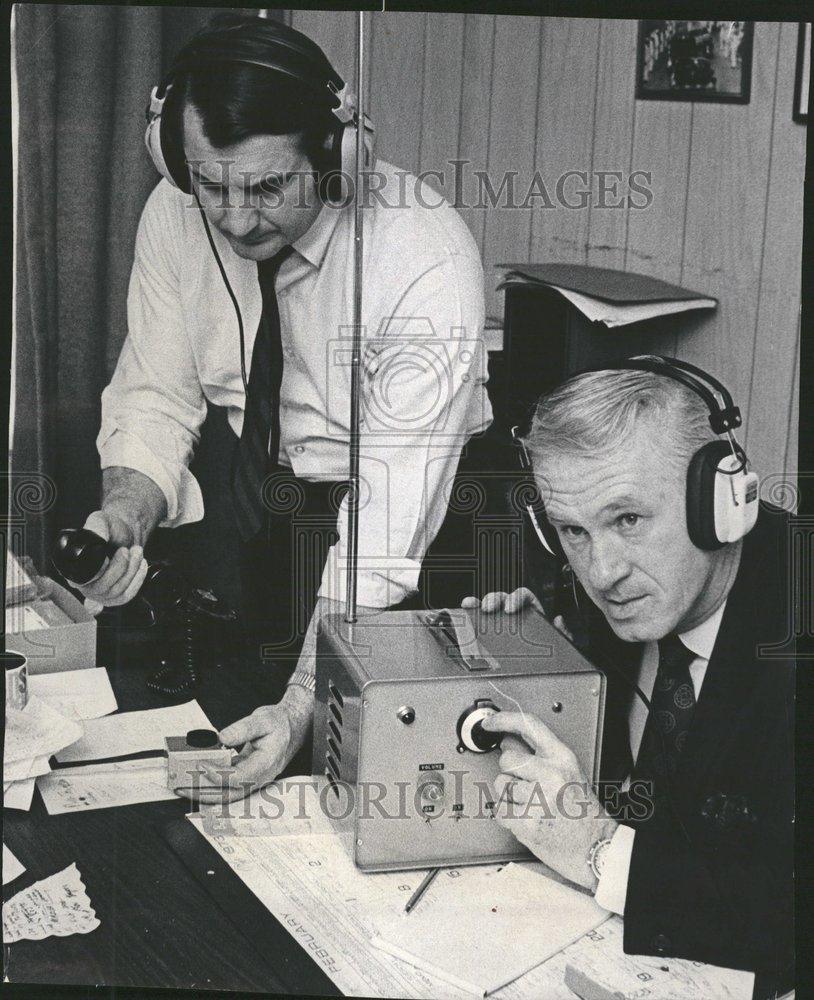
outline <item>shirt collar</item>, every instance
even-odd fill
[[[342,210],[336,206],[324,203],[319,214],[309,228],[293,245],[295,250],[306,260],[316,268],[320,267],[325,256],[329,242],[337,223]]]
[[[678,636],[682,643],[697,656],[709,660],[715,643],[726,604],[726,599],[717,610],[702,623]]]

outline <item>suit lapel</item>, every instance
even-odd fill
[[[692,721],[686,747],[680,759],[677,776],[678,784],[688,781],[696,788],[711,764],[723,755],[728,744],[737,731],[738,721],[750,699],[760,667],[756,660],[756,636],[763,611],[758,605],[759,587],[755,587],[753,578],[755,561],[745,547],[736,580],[730,592]]]

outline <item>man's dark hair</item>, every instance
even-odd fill
[[[319,105],[304,92],[302,85],[284,74],[252,65],[226,64],[213,71],[212,66],[189,71],[177,82],[183,98],[178,107],[180,117],[188,100],[200,114],[206,139],[216,148],[228,147],[255,135],[283,135],[296,134],[301,137],[301,148],[317,172],[322,174],[329,166],[324,149],[326,138],[338,123],[329,108]]]
[[[204,62],[202,66],[183,69],[174,80],[175,98],[168,109],[173,117],[172,129],[179,138],[183,133],[183,111],[188,101],[200,113],[205,137],[216,148],[228,147],[255,135],[299,135],[301,140],[301,148],[317,172],[322,174],[332,167],[324,148],[329,134],[339,125],[327,102],[319,102],[303,83],[281,72],[251,64],[223,63],[214,67]],[[226,13],[212,17],[205,31],[256,26],[259,19],[246,14]],[[322,52],[307,36],[300,36],[304,44],[312,46],[318,55]]]

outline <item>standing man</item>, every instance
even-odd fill
[[[483,728],[506,733],[495,794],[503,798],[497,819],[546,864],[595,894],[599,905],[624,916],[626,952],[684,958],[758,972],[756,998],[793,983],[794,659],[786,638],[793,634],[789,615],[786,517],[764,506],[752,531],[721,532],[721,522],[738,525],[739,509],[757,506],[757,486],[737,495],[737,477],[715,472],[728,447],[711,431],[712,412],[694,391],[655,371],[609,370],[575,376],[539,402],[526,443],[544,497],[547,520],[579,585],[578,611],[588,635],[587,656],[607,674],[607,696],[601,768],[605,794],[600,804],[571,752],[535,715],[505,711],[483,721]],[[513,612],[537,598],[526,589],[484,597],[483,610]],[[737,500],[726,520],[730,494]]]
[[[225,744],[249,746],[227,785],[201,789],[203,801],[237,797],[274,779],[304,740],[313,711],[315,624],[323,614],[344,606],[347,500],[341,502],[341,485],[347,480],[354,280],[354,212],[352,197],[343,199],[342,173],[354,168],[341,149],[353,149],[352,99],[319,47],[303,34],[271,20],[223,14],[180,52],[166,81],[154,92],[148,146],[165,177],[149,197],[140,222],[128,302],[128,334],[113,379],[103,395],[99,449],[103,471],[103,501],[86,525],[121,546],[99,577],[81,590],[104,605],[125,603],[135,595],[144,576],[143,546],[155,526],[179,526],[203,517],[202,492],[188,468],[209,402],[225,407],[237,440],[232,475],[234,510],[241,534],[244,612],[254,639],[299,662],[279,703],[261,708],[220,733]],[[358,601],[360,614],[401,603],[416,592],[422,558],[445,517],[448,492],[464,442],[492,420],[484,385],[482,268],[475,243],[456,211],[417,179],[379,160],[371,174],[364,212],[363,384]],[[297,519],[318,525],[306,546],[298,545]]]

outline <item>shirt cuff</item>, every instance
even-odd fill
[[[160,523],[161,527],[173,527],[201,520],[204,513],[204,505],[200,487],[195,478],[184,465],[179,468],[177,485],[164,465],[139,437],[117,428],[98,447],[102,469],[114,466],[129,468],[141,473],[155,482],[164,495],[167,503],[167,517]]]
[[[357,592],[357,604],[377,608],[387,608],[398,604],[417,591],[421,562],[406,558],[363,558],[358,559]],[[333,545],[328,553],[318,595],[342,603],[346,602],[347,559],[338,553],[338,545]]]
[[[614,833],[605,855],[604,863],[595,894],[596,903],[604,909],[622,915],[625,909],[628,879],[635,836],[635,829],[624,825],[619,825]]]

